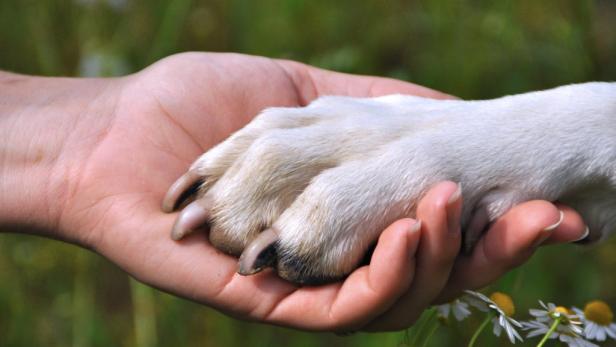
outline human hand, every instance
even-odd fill
[[[521,242],[506,226],[512,223],[525,229],[522,240],[538,238],[541,222],[553,222],[555,208],[549,203],[519,206],[501,219],[484,238],[486,249],[508,249],[494,267],[488,266],[489,257],[473,256],[455,261],[459,239],[456,233],[448,233],[450,217],[445,202],[455,190],[450,182],[438,186],[421,201],[425,212],[417,213],[422,222],[422,231],[409,232],[415,221],[406,219],[395,223],[382,234],[370,266],[358,269],[345,282],[311,288],[299,288],[279,279],[270,271],[251,277],[242,277],[235,274],[237,260],[212,248],[204,235],[193,235],[178,244],[170,240],[168,234],[176,216],[161,213],[160,203],[167,188],[198,155],[244,125],[263,108],[271,106],[301,106],[320,95],[376,96],[395,92],[437,97],[446,95],[406,83],[369,77],[353,77],[307,67],[297,63],[238,55],[192,53],[170,57],[137,74],[118,79],[94,80],[37,80],[38,90],[53,90],[53,97],[41,97],[42,110],[32,117],[6,118],[0,129],[6,139],[13,139],[14,151],[2,151],[3,167],[25,163],[13,174],[4,176],[0,183],[5,199],[0,202],[0,222],[5,230],[18,230],[26,226],[37,232],[74,242],[93,249],[113,261],[139,280],[167,291],[217,308],[233,316],[312,330],[388,330],[406,327],[440,295],[450,295],[461,288],[474,287],[499,276],[532,252],[528,242]],[[563,223],[552,235],[555,241],[571,240],[582,220],[570,210]],[[28,100],[28,93],[17,93],[15,99]],[[15,128],[27,139],[14,139]],[[490,268],[490,273],[478,274],[476,269]],[[68,105],[58,106],[67,98],[75,99]],[[456,269],[447,285],[450,270],[455,265]],[[403,320],[391,319],[403,314]]]
[[[462,294],[465,289],[475,290],[490,284],[514,268],[520,266],[529,259],[540,246],[553,244],[574,242],[587,236],[587,229],[579,214],[570,208],[561,204],[537,200],[524,203],[514,207],[491,225],[469,254],[461,254],[448,259],[446,255],[449,251],[446,247],[449,234],[460,227],[456,224],[443,224],[448,221],[441,218],[440,226],[423,223],[420,245],[417,253],[415,274],[411,286],[387,311],[376,318],[363,329],[370,331],[397,330],[409,327],[418,319],[422,312],[421,307],[448,302]],[[429,208],[420,209],[417,213],[420,220],[428,220]],[[448,278],[442,277],[443,272],[449,274]],[[433,188],[430,194],[443,185]],[[432,212],[432,218],[439,215]]]

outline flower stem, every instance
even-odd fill
[[[543,338],[539,343],[536,347],[540,347],[544,346],[544,345],[555,330],[556,330],[562,319],[560,316],[556,318],[550,327],[550,328],[546,333]]]
[[[485,328],[489,323],[492,317],[491,313],[490,315],[489,313],[486,318],[483,322],[475,332],[470,341],[468,345],[468,347],[473,347],[478,337]]]
[[[410,346],[418,346],[419,344],[420,338],[423,334],[426,328],[431,321],[434,325],[433,321],[437,313],[435,309],[431,308],[422,315],[420,319],[416,325],[413,329],[411,337],[407,344]]]
[[[433,324],[432,328],[431,329],[426,337],[423,342],[422,347],[427,347],[429,343],[429,342],[434,334],[438,329],[439,328],[439,324]]]

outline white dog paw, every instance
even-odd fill
[[[323,97],[304,108],[275,108],[266,110],[245,127],[200,157],[170,189],[162,204],[168,213],[191,201],[180,213],[171,235],[176,240],[193,231],[209,226],[209,239],[214,246],[232,255],[241,255],[240,273],[249,274],[272,265],[282,277],[298,283],[319,283],[342,277],[354,269],[385,227],[397,219],[414,215],[417,201],[433,185],[446,179],[460,182],[463,188],[464,204],[462,221],[467,249],[473,244],[487,225],[517,203],[534,199],[556,200],[562,197],[581,211],[589,211],[589,225],[602,229],[616,221],[606,210],[616,207],[614,190],[615,136],[601,127],[602,122],[613,122],[615,107],[610,104],[595,105],[592,95],[586,103],[577,103],[570,98],[572,90],[558,89],[481,102],[437,101],[415,97],[395,96],[367,99],[340,97]],[[589,200],[578,191],[598,179],[606,179],[596,188],[604,192]],[[580,125],[579,114],[593,113],[588,132],[571,132]],[[580,147],[590,137],[594,143]],[[606,89],[613,94],[614,86]]]

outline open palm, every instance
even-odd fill
[[[171,241],[169,234],[176,215],[161,212],[160,204],[169,185],[202,153],[247,123],[262,109],[273,106],[302,106],[322,94],[365,96],[404,93],[443,98],[448,96],[425,88],[394,80],[344,75],[313,68],[293,62],[230,54],[188,53],[167,58],[134,75],[109,81],[114,90],[113,105],[109,112],[88,114],[89,129],[76,138],[66,139],[75,154],[64,159],[78,161],[78,169],[72,172],[69,192],[60,219],[60,227],[80,242],[109,258],[139,280],[162,289],[217,308],[229,314],[246,319],[264,320],[272,323],[316,330],[397,329],[407,326],[444,290],[457,253],[459,241],[447,239],[447,215],[443,204],[455,189],[455,185],[447,184],[438,187],[425,198],[421,233],[408,233],[413,220],[398,221],[383,233],[371,264],[357,270],[344,282],[318,287],[297,287],[280,279],[270,270],[248,278],[237,275],[237,259],[219,252],[210,245],[205,234],[197,233],[180,242]],[[481,279],[471,280],[471,285],[482,285],[502,274],[509,266],[530,255],[529,247],[542,225],[552,225],[557,210],[548,202],[535,202],[534,223],[527,223],[528,235],[511,248],[509,258],[501,256],[503,265]],[[398,319],[392,308],[397,301],[413,309],[406,319]],[[575,230],[578,217],[569,210],[569,228]],[[440,273],[418,283],[422,273]],[[468,264],[459,271],[467,271],[475,265]]]

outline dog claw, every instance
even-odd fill
[[[274,265],[277,257],[276,250],[276,243],[278,240],[278,236],[274,228],[270,228],[261,233],[247,246],[240,256],[239,263],[238,273],[245,276],[254,274],[260,272],[265,268]]]
[[[183,201],[196,190],[201,182],[201,177],[192,171],[188,171],[173,183],[167,192],[163,200],[162,206],[162,210],[167,213],[173,212],[181,203]]]
[[[178,217],[171,232],[171,238],[176,241],[179,240],[188,234],[205,225],[210,217],[210,209],[207,203],[202,200],[198,200],[191,203],[184,208]]]

